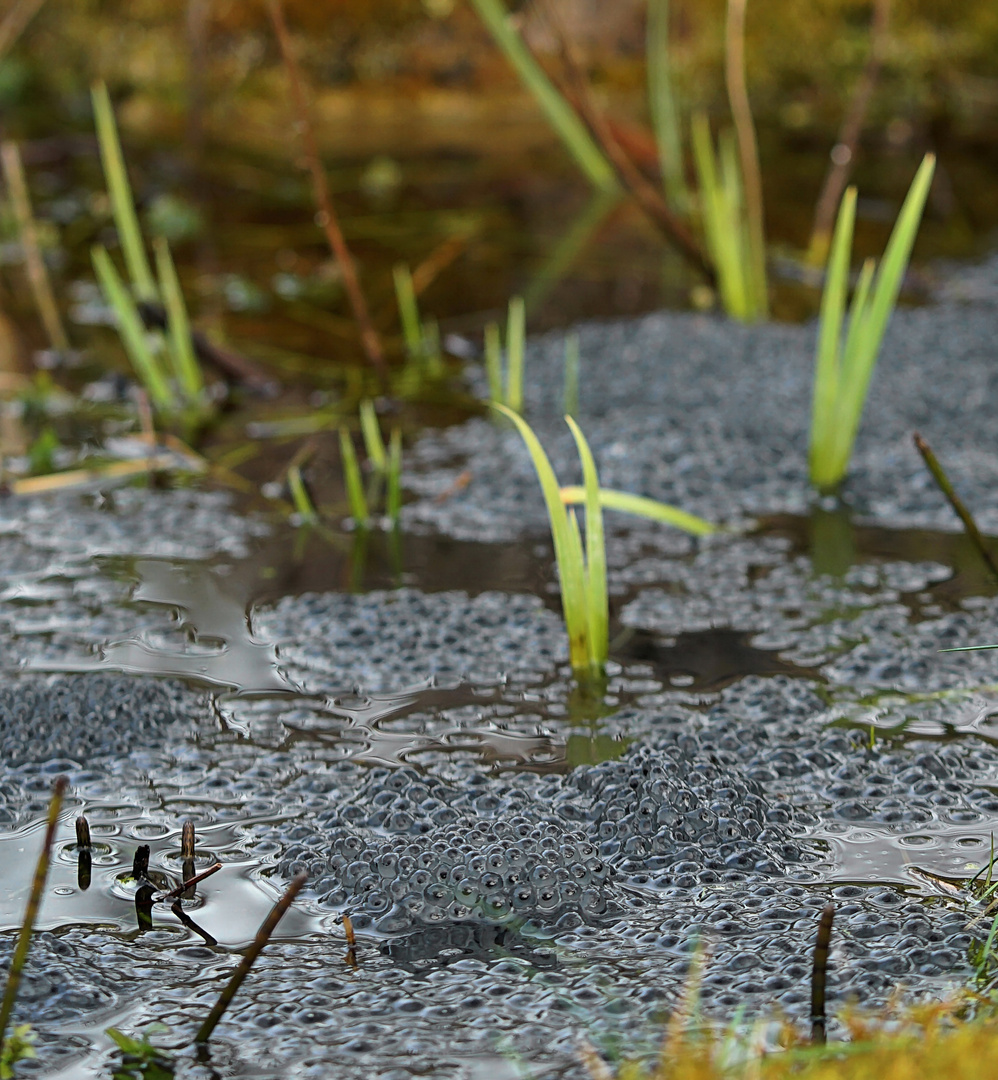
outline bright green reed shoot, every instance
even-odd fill
[[[360,402],[359,411],[361,430],[367,456],[374,470],[381,475],[385,474],[388,464],[387,452],[378,421],[373,402],[369,399],[365,399]]]
[[[843,339],[850,258],[856,210],[856,188],[849,188],[841,201],[826,271],[816,352],[809,462],[811,482],[821,493],[830,494],[837,491],[846,476],[868,391],[887,325],[894,310],[932,180],[936,158],[927,153],[916,174],[893,229],[880,266],[868,258],[860,272],[849,309],[848,328]]]
[[[91,251],[93,264],[104,295],[115,313],[119,334],[133,368],[146,389],[153,405],[159,412],[171,412],[175,404],[167,373],[151,345],[149,337],[131,295],[104,247],[97,245]]]
[[[586,524],[585,550],[575,513],[564,506],[558,481],[545,451],[530,426],[512,408],[494,403],[495,408],[515,424],[529,451],[542,488],[547,508],[561,587],[562,607],[569,639],[570,662],[576,678],[581,682],[597,679],[603,674],[608,656],[608,608],[603,520],[599,497],[598,476],[593,458],[582,432],[572,417],[565,417],[576,443],[583,469],[585,494]]]
[[[113,214],[135,297],[142,302],[156,299],[157,292],[152,272],[143,241],[108,91],[103,81],[93,84],[91,93],[100,152]]]
[[[188,405],[197,404],[202,398],[204,387],[203,375],[192,342],[189,319],[175,266],[165,238],[159,237],[153,242],[157,271],[167,315],[167,327],[170,347],[169,352],[177,382]]]
[[[350,512],[357,527],[363,529],[367,528],[370,516],[359,464],[350,434],[347,430],[340,428],[340,438],[341,456],[346,490]]]

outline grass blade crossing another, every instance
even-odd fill
[[[148,391],[154,406],[160,411],[169,412],[174,408],[174,397],[167,375],[149,343],[147,332],[135,304],[106,249],[96,245],[91,251],[93,264],[104,295],[115,313],[119,332],[126,351],[135,371]]]
[[[159,281],[167,314],[167,327],[170,344],[170,355],[177,383],[188,405],[196,405],[202,398],[204,390],[203,376],[193,346],[189,320],[174,262],[165,238],[160,237],[154,241],[154,251]]]
[[[339,432],[342,463],[346,490],[351,514],[357,527],[363,529],[368,526],[370,517],[367,500],[365,495],[361,473],[352,440],[348,431],[341,428]]]
[[[599,189],[610,192],[619,190],[615,172],[572,107],[549,79],[511,24],[509,14],[501,0],[471,0],[472,5],[491,34],[494,40],[532,95],[563,142],[591,183]]]
[[[505,405],[493,402],[493,407],[513,422],[525,442],[539,479],[547,508],[561,586],[562,606],[569,639],[571,666],[577,677],[587,678],[590,671],[590,653],[586,639],[588,622],[587,607],[582,590],[585,580],[581,546],[577,530],[573,533],[568,515],[562,502],[558,482],[546,453],[530,426],[516,413]]]
[[[600,504],[604,510],[614,510],[676,527],[694,536],[707,536],[717,533],[719,528],[708,521],[669,505],[650,498],[612,489],[600,488],[599,493]],[[561,500],[568,506],[586,501],[585,488],[578,486],[566,486],[561,489]]]

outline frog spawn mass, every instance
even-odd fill
[[[471,921],[601,922],[616,919],[647,890],[673,890],[782,875],[803,879],[811,877],[803,864],[814,857],[791,840],[792,808],[765,799],[759,785],[743,776],[733,755],[706,754],[672,745],[634,749],[621,760],[577,769],[565,777],[524,775],[456,786],[409,768],[370,770],[349,798],[329,780],[330,807],[295,829],[295,843],[285,851],[278,870],[286,877],[303,870],[309,875],[311,893],[320,907],[351,910],[355,923],[392,934],[420,924]]]

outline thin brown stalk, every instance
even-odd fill
[[[192,891],[198,884],[222,869],[222,863],[216,863],[203,871],[184,881],[182,885],[176,887],[158,898],[159,902],[164,902],[167,900],[178,899],[184,896],[188,889]]]
[[[613,167],[621,184],[631,195],[642,210],[670,242],[674,243],[690,263],[712,284],[715,279],[715,272],[693,234],[684,221],[670,209],[657,190],[640,171],[615,136],[611,126],[594,101],[586,72],[573,43],[564,28],[553,0],[547,0],[545,14],[556,38],[568,80],[566,87],[561,79],[556,79],[563,94],[574,106]]]
[[[352,257],[335,214],[326,175],[322,166],[306,99],[303,81],[291,43],[280,0],[268,0],[268,9],[288,77],[295,110],[302,138],[307,166],[312,182],[314,200],[318,209],[317,219],[326,234],[327,240],[341,270],[344,286],[360,332],[361,343],[368,361],[384,380],[386,373],[384,355],[379,336],[372,322]]]
[[[824,1045],[827,1037],[826,1026],[826,993],[827,969],[835,906],[830,903],[823,908],[820,917],[812,968],[811,1003],[811,1015],[812,1027],[811,1040],[814,1045]]]
[[[259,954],[267,943],[280,921],[307,880],[307,875],[303,871],[293,878],[287,889],[263,922],[254,939],[208,1016],[195,1035],[195,1043],[204,1043],[209,1040],[216,1026],[238,990]]]
[[[46,829],[21,927],[9,968],[6,985],[0,1009],[0,1053],[3,1048],[9,1023],[16,999],[23,970],[29,951],[34,924],[37,917],[49,870],[55,833],[64,795],[68,785],[68,778],[60,775],[54,782],[47,820]]]
[[[747,89],[745,70],[745,18],[746,0],[729,0],[727,9],[726,32],[726,84],[734,124],[741,167],[752,271],[750,285],[757,293],[757,310],[764,316],[768,309],[762,184],[758,148]]]
[[[852,172],[858,145],[870,103],[878,81],[886,48],[891,0],[874,0],[870,31],[870,47],[866,63],[855,89],[831,154],[831,162],[816,207],[813,227],[806,260],[812,265],[822,266],[827,258],[838,207]]]
[[[45,0],[19,0],[9,10],[0,24],[0,58],[3,58],[16,42],[32,19],[44,4]]]
[[[929,444],[916,432],[913,436],[914,443],[931,475],[963,525],[968,537],[992,573],[998,578],[998,564],[978,527],[972,514],[954,488]]]
[[[5,141],[0,148],[4,173],[18,227],[28,280],[36,306],[52,349],[62,352],[69,351],[69,342],[59,314],[46,267],[41,252],[22,161],[18,146],[14,142]]]

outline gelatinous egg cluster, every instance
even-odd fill
[[[791,806],[765,801],[758,786],[727,765],[673,746],[637,749],[618,761],[575,770],[568,776],[527,777],[453,786],[409,768],[372,770],[351,798],[315,815],[318,834],[303,826],[295,843],[285,851],[278,870],[286,877],[305,869],[313,895],[321,906],[364,913],[384,932],[399,932],[416,922],[539,920],[552,923],[568,911],[589,922],[615,917],[624,910],[629,885],[664,890],[785,873],[788,862],[801,863],[809,856],[790,839]]]

